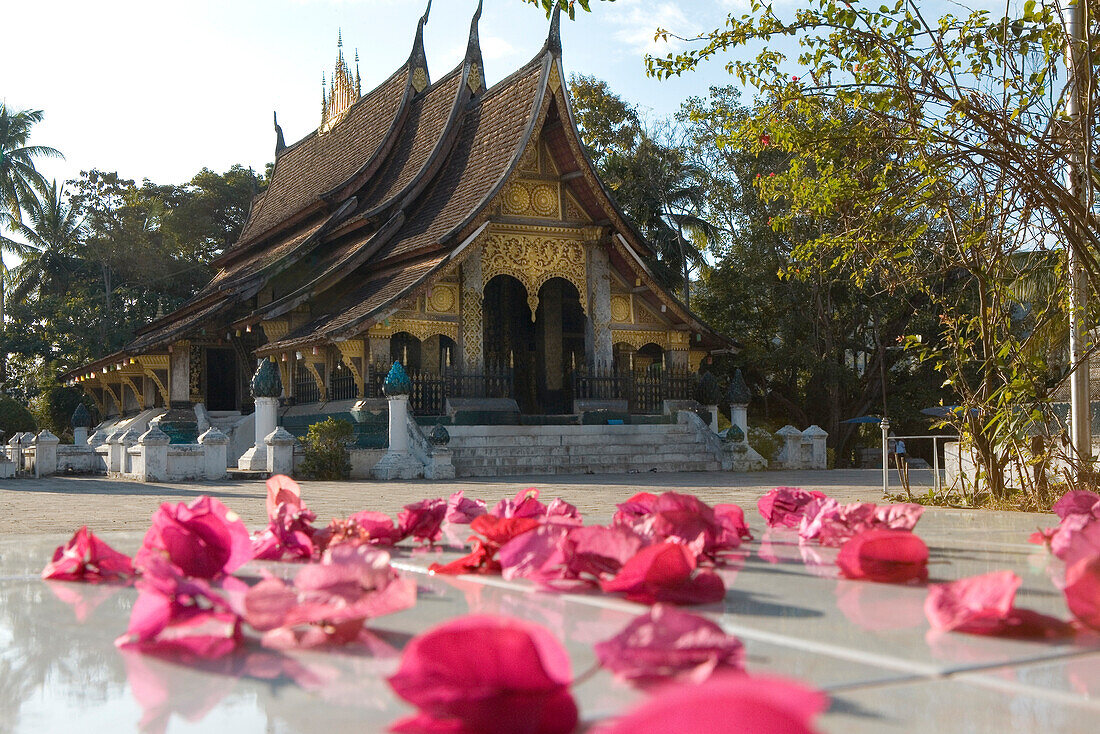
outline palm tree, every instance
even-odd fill
[[[78,212],[68,201],[55,179],[42,195],[24,203],[29,223],[19,222],[14,229],[23,242],[0,235],[0,248],[19,257],[22,262],[10,270],[8,302],[20,302],[33,295],[40,299],[48,295],[62,293],[71,279],[82,267],[83,263],[76,255],[82,243],[85,226]]]
[[[672,145],[662,145],[647,135],[643,135],[637,146],[627,154],[612,153],[604,165],[617,198],[654,246],[657,254],[657,270],[670,286],[680,281],[686,306],[690,304],[689,271],[705,265],[705,259],[696,242],[713,242],[718,236],[718,229],[703,217],[706,203],[706,170],[686,160],[682,150]]]
[[[41,121],[44,115],[41,110],[29,110],[15,111],[0,102],[0,230],[5,226],[15,231],[22,221],[22,212],[35,198],[34,191],[44,191],[46,187],[44,179],[36,169],[34,159],[40,157],[62,157],[58,151],[50,147],[27,145],[33,125]],[[1,255],[8,253],[15,254],[6,243],[0,246],[0,330],[3,330],[5,317],[4,286],[8,278],[7,267]],[[6,379],[6,355],[0,352],[0,386]]]

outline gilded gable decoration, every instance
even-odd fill
[[[412,74],[411,84],[417,93],[423,92],[428,85],[428,76],[426,70],[421,67],[417,67]]]
[[[432,286],[426,297],[426,311],[436,313],[453,315],[458,313],[458,285],[449,283],[437,283]]]
[[[329,131],[343,118],[347,111],[360,98],[360,86],[357,68],[354,78],[345,61],[342,50],[342,32],[338,37],[338,52],[335,66],[328,89],[324,88],[324,78],[322,82],[322,116],[319,132],[323,133]],[[356,66],[358,61],[358,55],[356,51]]]
[[[668,332],[649,330],[623,329],[613,328],[611,334],[613,344],[625,343],[638,350],[648,344],[655,344],[664,349],[669,349]]]
[[[508,183],[504,188],[502,213],[506,215],[546,218],[561,220],[560,196],[560,183],[523,179],[518,179]]]
[[[539,300],[538,294],[542,284],[555,277],[560,277],[572,283],[577,289],[582,310],[588,314],[586,259],[584,243],[578,240],[509,231],[493,231],[485,238],[482,255],[482,288],[495,276],[505,274],[514,277],[522,283],[527,292],[527,300],[531,313],[531,320],[535,321]]]
[[[618,294],[613,294],[611,297],[610,307],[612,320],[617,323],[632,323],[630,296]]]
[[[433,336],[440,335],[446,336],[456,341],[458,340],[458,323],[451,321],[438,321],[425,319],[393,318],[372,327],[367,334],[372,338],[390,338],[394,333],[405,332],[421,341],[425,341]]]

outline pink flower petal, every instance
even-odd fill
[[[1066,493],[1052,506],[1052,510],[1062,520],[1073,514],[1091,515],[1096,516],[1100,511],[1100,494],[1085,490],[1074,490]]]
[[[1100,554],[1089,558],[1082,558],[1066,569],[1066,584],[1064,592],[1069,609],[1080,622],[1092,629],[1100,631]]]
[[[576,507],[560,498],[554,498],[547,507],[545,516],[546,522],[554,522],[559,524],[574,525],[579,526],[583,524],[583,520],[579,511]]]
[[[651,685],[661,680],[676,679],[700,683],[717,670],[744,672],[744,646],[736,637],[727,634],[716,624],[702,617],[658,603],[646,613],[638,616],[613,638],[596,644],[594,648],[601,665],[622,678],[640,685]]]
[[[578,722],[578,710],[569,691],[571,675],[568,653],[545,628],[513,618],[472,615],[444,623],[412,639],[404,650],[399,670],[388,681],[398,695],[421,710],[420,714],[397,724],[394,731],[472,731],[496,734],[524,731],[542,734],[566,734],[574,731]]]
[[[925,604],[925,612],[933,630],[955,630],[980,634],[995,634],[1013,607],[1016,592],[1022,580],[1011,571],[1000,571],[962,579],[949,583],[930,585]]]
[[[587,575],[597,579],[617,574],[624,563],[636,554],[644,544],[643,540],[629,528],[624,526],[603,527],[599,525],[572,529],[565,540],[564,552],[570,575],[578,577]]]
[[[814,734],[813,719],[827,707],[828,699],[825,694],[795,682],[775,677],[751,677],[734,674],[714,676],[702,684],[685,684],[666,688],[611,723],[597,728],[593,734],[668,734],[672,732],[696,732],[710,734]]]
[[[198,578],[211,578],[224,573],[231,573],[252,558],[252,543],[247,530],[238,516],[218,500],[207,496],[201,496],[188,505],[181,503],[174,507],[166,502],[153,514],[152,525],[146,534],[142,547],[135,557],[135,566],[142,568],[150,565],[152,557],[166,558],[186,575]]]
[[[808,491],[792,487],[779,487],[770,491],[758,500],[757,507],[768,528],[783,527],[797,528],[801,522],[806,505],[816,499],[824,500],[827,496],[818,491]]]
[[[543,518],[546,514],[546,506],[538,500],[539,490],[533,487],[518,491],[513,499],[502,499],[489,514],[502,518]]]
[[[123,580],[134,574],[131,558],[115,550],[89,530],[86,526],[81,526],[66,544],[56,549],[51,560],[42,571],[42,578],[51,580],[96,582],[108,580]]]
[[[486,513],[486,504],[483,500],[464,498],[464,490],[458,490],[450,496],[447,502],[447,510],[445,516],[445,522],[455,524],[468,524],[475,518]]]
[[[615,578],[600,581],[601,588],[608,592],[622,592],[631,601],[652,604],[660,601],[678,604],[700,604],[721,601],[725,595],[725,587],[720,577],[709,571],[696,572],[696,557],[680,543],[662,542],[644,548],[626,562]]]
[[[904,583],[910,581],[926,581],[928,576],[927,565],[929,558],[928,548],[920,538],[908,531],[875,529],[861,532],[849,540],[841,547],[836,563],[845,577],[851,579],[893,583]]]
[[[716,519],[724,531],[723,540],[723,545],[729,545],[729,547],[736,547],[740,540],[752,540],[753,536],[746,522],[744,510],[739,505],[731,504],[714,504],[714,511]]]
[[[540,583],[563,578],[565,573],[565,555],[563,551],[563,543],[570,529],[566,526],[555,524],[546,524],[513,538],[501,547],[498,556],[504,579],[527,578]]]
[[[398,515],[398,525],[403,537],[411,536],[416,540],[433,543],[439,539],[442,535],[441,527],[447,512],[447,502],[440,498],[423,500],[406,506]]]
[[[304,505],[301,500],[301,490],[299,485],[290,477],[283,475],[273,475],[266,480],[267,494],[266,506],[269,519],[274,521],[278,505],[286,504],[298,509],[303,508]]]

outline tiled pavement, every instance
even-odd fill
[[[723,604],[697,608],[746,641],[749,671],[775,673],[802,679],[829,691],[833,705],[819,723],[825,732],[1093,732],[1100,722],[1100,639],[1089,635],[1071,643],[1013,641],[954,634],[932,636],[923,615],[924,588],[837,580],[830,551],[803,552],[789,533],[772,533],[747,544],[740,566],[723,571],[729,591]],[[349,654],[303,654],[248,669],[201,671],[146,656],[117,653],[110,641],[124,629],[134,591],[40,582],[36,574],[63,535],[40,533],[33,537],[11,537],[5,526],[0,557],[0,731],[55,731],[79,719],[83,731],[128,731],[170,723],[169,731],[376,732],[407,711],[389,693],[382,679],[394,666],[393,659]],[[400,552],[395,563],[419,580],[418,606],[373,624],[383,640],[397,647],[411,634],[452,616],[473,611],[521,616],[549,627],[569,648],[576,674],[585,678],[575,689],[586,723],[627,708],[640,695],[601,672],[583,677],[594,661],[591,644],[615,634],[642,607],[603,595],[541,593],[526,584],[489,577],[440,578],[423,574],[429,563],[453,556],[454,551]],[[1035,525],[1052,524],[1049,515],[929,510],[916,529],[932,550],[934,582],[1008,567],[1024,578],[1017,605],[1066,618],[1064,601],[1049,579],[1059,568],[1042,550],[1025,542]],[[607,519],[614,500],[639,488],[678,487],[707,499],[742,502],[755,531],[762,525],[752,508],[759,493],[777,483],[819,487],[842,499],[874,499],[878,484],[856,486],[851,472],[804,474],[741,475],[673,475],[518,483],[460,482],[468,494],[493,499],[529,483],[593,510],[591,520]],[[392,486],[309,484],[304,491],[323,517],[369,506],[391,512],[402,503],[451,489],[417,483]],[[62,484],[35,490],[54,504],[59,494],[73,504],[52,520],[70,531],[80,506],[112,502],[81,479],[66,493]],[[141,528],[148,514],[126,522],[124,516],[164,497],[186,499],[182,488],[164,488],[161,496],[124,495],[127,504],[95,512],[114,526]],[[241,512],[252,523],[263,514],[260,485],[237,485],[221,492],[236,509],[261,504],[259,512]],[[108,536],[124,550],[133,550],[141,536],[131,532]]]

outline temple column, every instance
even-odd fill
[[[587,244],[588,311],[586,322],[586,351],[590,367],[597,370],[610,370],[613,362],[613,343],[610,327],[611,319],[610,268],[607,250],[597,242],[591,242]]]
[[[170,354],[169,373],[169,394],[172,407],[185,408],[190,408],[190,342],[183,341],[175,343]]]
[[[688,350],[684,349],[671,349],[665,352],[665,365],[669,370],[686,371],[689,369]]]
[[[461,322],[458,347],[460,356],[459,364],[466,370],[480,373],[484,368],[484,359],[483,292],[484,287],[481,254],[479,247],[468,255],[461,265],[461,294],[460,298]]]
[[[562,291],[558,283],[553,283],[540,292],[540,305],[542,312],[541,327],[546,389],[550,391],[560,391],[563,386],[562,353]]]

